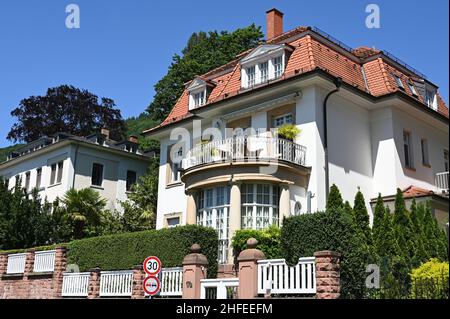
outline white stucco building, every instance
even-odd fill
[[[133,137],[126,141],[117,142],[110,139],[108,130],[103,129],[101,133],[83,137],[79,137],[63,133],[57,134],[53,137],[45,137],[28,144],[8,156],[7,160],[0,164],[0,176],[7,180],[11,189],[20,178],[23,186],[30,192],[36,188],[42,200],[46,199],[51,203],[57,198],[61,199],[68,190],[72,188],[78,189],[89,188],[95,189],[106,200],[108,209],[122,211],[122,207],[119,202],[127,199],[127,194],[138,178],[146,173],[149,163],[149,154],[142,154],[138,149],[137,139]]]
[[[316,28],[301,27],[282,33],[282,13],[271,9],[267,14],[267,42],[253,50],[239,55],[231,62],[191,81],[165,121],[143,134],[161,141],[157,221],[157,228],[183,224],[199,224],[216,228],[221,239],[220,262],[230,262],[231,251],[226,251],[236,230],[246,228],[261,229],[273,224],[281,225],[283,216],[314,212],[325,209],[328,185],[337,184],[344,199],[352,203],[359,188],[364,195],[369,209],[380,192],[389,203],[399,187],[410,195],[424,196],[432,200],[436,214],[448,223],[448,153],[449,127],[448,108],[440,97],[437,86],[420,73],[387,52],[363,47],[352,50]],[[301,130],[293,142],[278,138],[274,131],[285,124],[293,124]]]

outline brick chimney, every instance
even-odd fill
[[[100,133],[106,137],[106,139],[109,139],[110,132],[109,129],[105,128],[102,128]]]
[[[130,142],[135,143],[137,144],[138,142],[138,137],[134,135],[130,135],[128,139]]]
[[[266,12],[266,40],[269,40],[283,33],[283,13],[275,8],[272,8]]]

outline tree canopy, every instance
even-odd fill
[[[10,114],[18,119],[12,127],[7,136],[8,139],[15,142],[19,141],[30,142],[45,136],[50,136],[59,132],[64,132],[76,135],[85,136],[100,130],[103,127],[109,128],[111,139],[120,140],[124,138],[126,133],[126,125],[119,110],[112,99],[103,97],[99,100],[98,96],[86,90],[82,90],[69,85],[63,85],[53,88],[49,88],[45,96],[31,96],[20,101],[19,105]]]
[[[147,109],[153,120],[162,121],[172,108],[183,91],[185,83],[193,79],[196,75],[200,75],[229,62],[235,58],[237,54],[249,49],[256,47],[261,40],[263,36],[261,29],[253,24],[245,28],[238,29],[230,33],[226,31],[217,32],[217,31],[193,33],[182,51],[182,55],[175,54],[167,73],[155,86],[155,95],[153,100]]]

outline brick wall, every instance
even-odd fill
[[[66,268],[66,251],[65,247],[57,247],[55,255],[55,266],[53,272],[37,273],[33,272],[35,252],[32,248],[26,252],[25,269],[23,274],[18,274],[10,275],[6,274],[8,255],[4,254],[0,255],[0,299],[49,299],[60,298],[62,286],[62,275]]]

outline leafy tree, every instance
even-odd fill
[[[21,141],[30,142],[44,136],[50,136],[59,132],[65,132],[77,135],[85,136],[100,130],[101,128],[106,127],[110,129],[110,135],[112,139],[119,140],[125,137],[126,127],[121,115],[120,110],[116,109],[114,101],[108,98],[103,98],[99,101],[99,97],[86,90],[81,90],[72,86],[66,85],[62,85],[54,88],[48,88],[46,96],[31,96],[22,100],[17,108],[12,111],[11,115],[17,118],[17,123],[15,123],[8,134],[7,138],[12,141]]]
[[[338,188],[334,183],[330,188],[330,190],[326,206],[326,210],[342,210],[344,207],[344,203],[342,197]]]
[[[85,237],[89,237],[101,234],[100,228],[102,224],[102,219],[103,211],[106,205],[106,200],[101,197],[98,192],[89,188],[79,190],[71,189],[66,193],[61,201],[64,206],[62,207],[58,207],[59,212],[58,214],[71,225],[72,234],[71,235],[72,239],[79,239]]]
[[[0,249],[12,249],[25,248],[49,244],[54,238],[53,226],[51,212],[51,206],[45,201],[41,206],[41,201],[36,190],[29,195],[26,190],[21,187],[21,181],[18,182],[13,189],[8,189],[7,183],[0,177]]]
[[[133,186],[132,192],[128,196],[128,200],[121,203],[124,209],[122,220],[123,227],[125,231],[137,231],[155,228],[156,218],[157,197],[158,191],[158,181],[157,174],[150,173],[156,170],[157,160],[153,160],[150,166],[149,173],[144,176],[140,177],[139,182]]]
[[[236,30],[230,33],[226,31],[201,32],[192,34],[188,41],[186,46],[182,51],[182,55],[175,54],[172,59],[172,63],[169,68],[167,73],[155,86],[155,95],[153,100],[147,109],[153,120],[159,122],[165,118],[183,92],[185,83],[191,80],[197,75],[203,74],[213,69],[229,62],[235,58],[237,54],[257,46],[263,36],[260,28],[253,24],[248,27]]]
[[[372,242],[371,234],[370,221],[369,215],[367,209],[365,205],[365,200],[363,195],[361,191],[358,191],[355,197],[354,204],[354,216],[357,229],[361,232],[363,237],[364,237],[365,241],[370,246]]]

